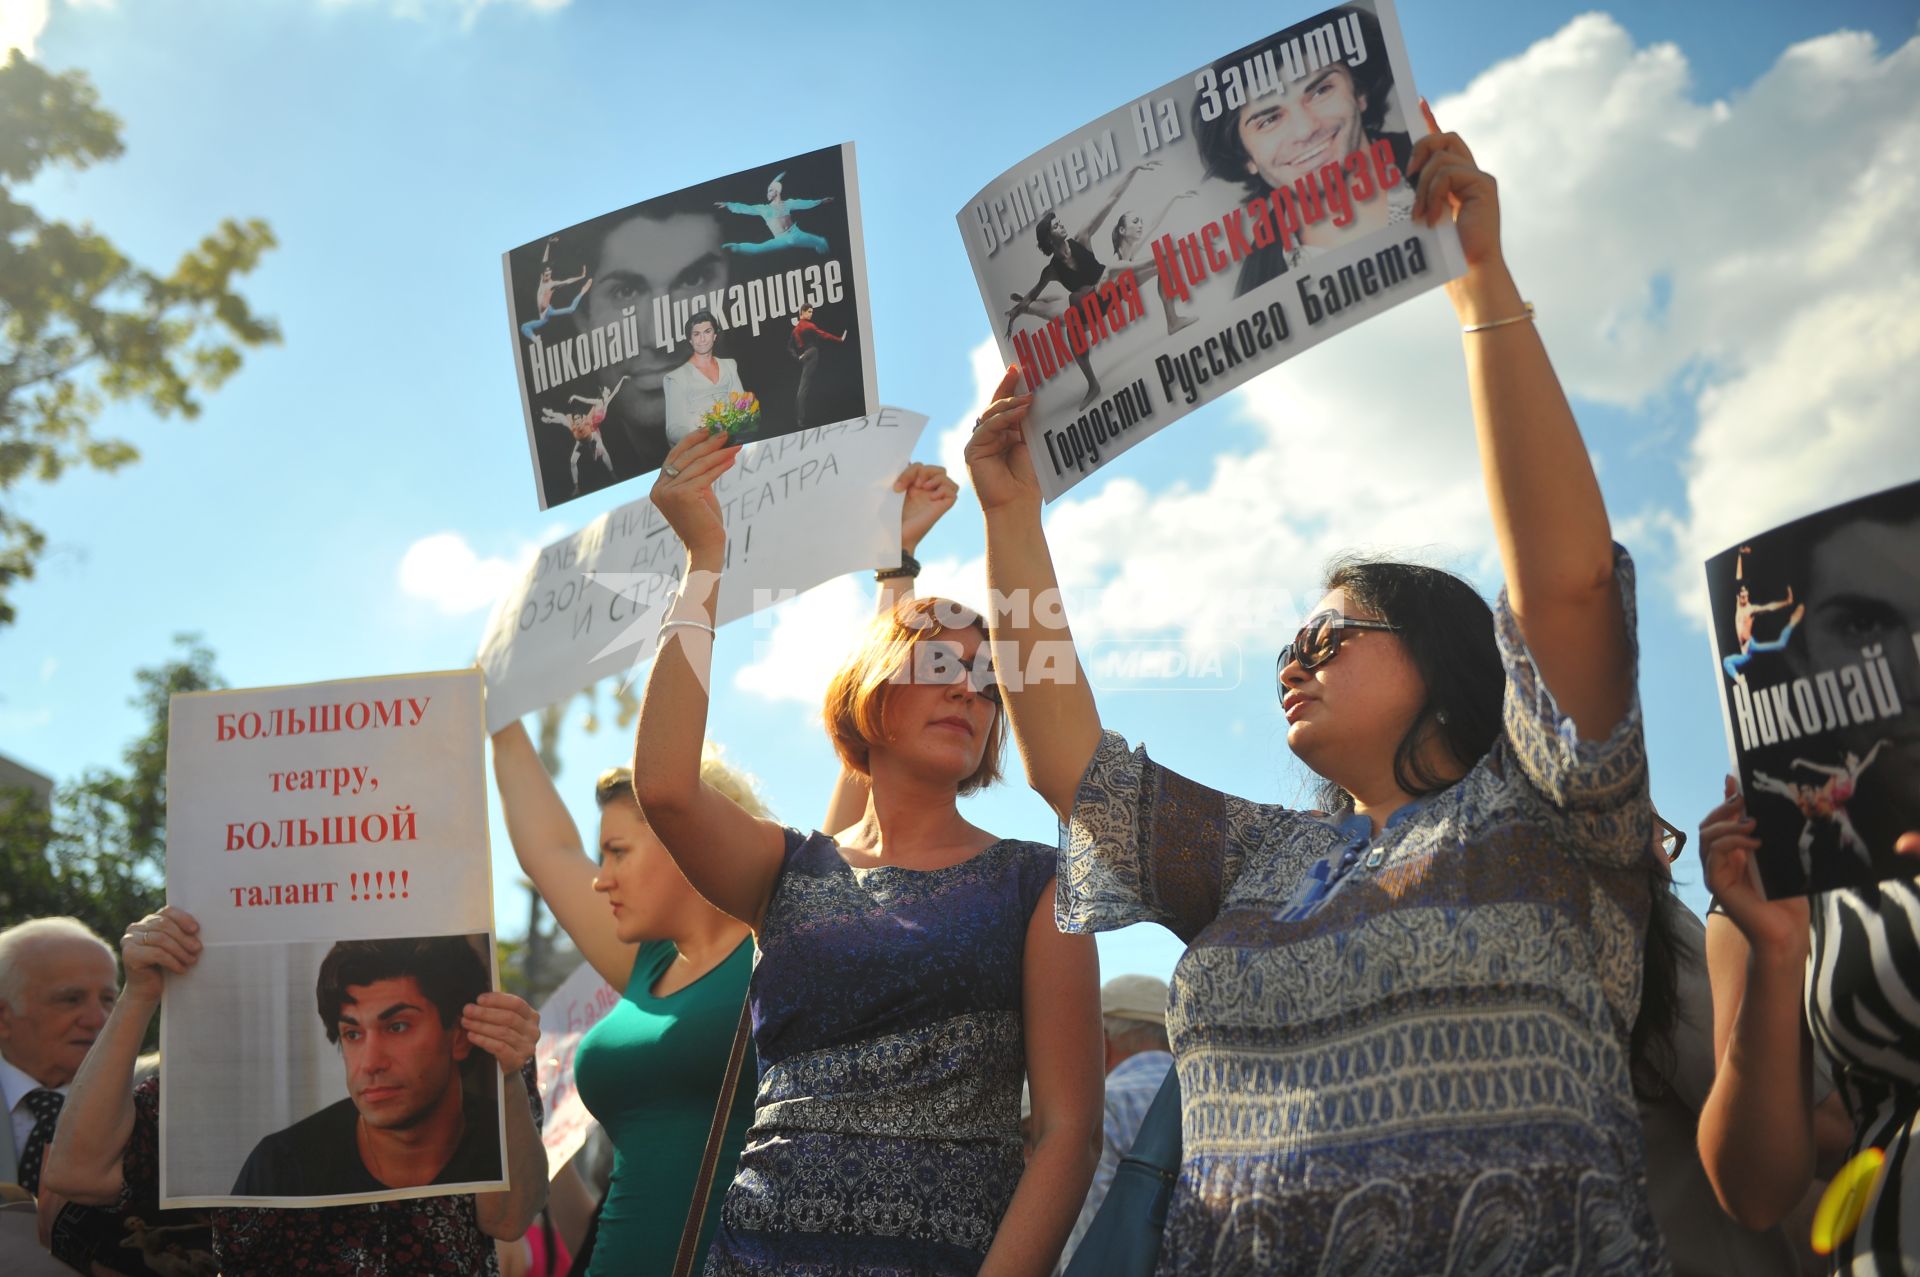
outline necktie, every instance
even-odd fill
[[[53,1090],[41,1088],[29,1092],[22,1102],[36,1120],[18,1159],[18,1183],[26,1190],[37,1195],[44,1152],[53,1135],[65,1097]]]

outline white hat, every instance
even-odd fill
[[[1127,974],[1114,977],[1103,985],[1100,992],[1101,1012],[1105,1016],[1164,1026],[1169,993],[1168,985],[1160,979],[1140,974]]]

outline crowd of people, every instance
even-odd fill
[[[903,473],[902,566],[881,571],[873,626],[829,684],[824,723],[841,764],[819,832],[784,824],[707,741],[717,588],[727,541],[712,487],[738,449],[695,431],[668,452],[652,497],[687,549],[683,588],[664,619],[628,767],[599,778],[597,855],[589,852],[521,726],[494,736],[495,777],[516,857],[582,955],[622,996],[578,1049],[577,1084],[611,1148],[611,1171],[547,1178],[538,1142],[534,1011],[505,992],[437,999],[409,969],[376,965],[337,970],[333,1004],[366,1007],[411,980],[426,1030],[463,1033],[511,1096],[506,1191],[302,1209],[219,1208],[176,1219],[156,1210],[157,1077],[137,1078],[139,1046],[170,980],[190,973],[202,949],[201,923],[170,907],[130,925],[118,953],[71,920],[37,919],[0,934],[0,1176],[39,1196],[42,1241],[79,1220],[153,1238],[153,1272],[458,1273],[518,1271],[1000,1275],[1062,1272],[1116,1214],[1099,1208],[1156,1095],[1177,1083],[1180,1155],[1158,1241],[1158,1273],[1795,1274],[1817,1262],[1849,1274],[1915,1272],[1920,1189],[1901,1172],[1920,1099],[1920,896],[1909,879],[1770,902],[1752,886],[1753,826],[1732,783],[1697,838],[1715,909],[1703,923],[1673,895],[1669,868],[1688,840],[1652,810],[1637,678],[1633,563],[1613,537],[1588,453],[1500,245],[1498,190],[1458,137],[1436,131],[1413,146],[1411,219],[1455,225],[1469,268],[1447,288],[1461,325],[1476,436],[1505,584],[1494,606],[1449,573],[1381,558],[1338,561],[1308,622],[1279,650],[1275,685],[1290,750],[1322,779],[1317,811],[1248,801],[1172,772],[1104,723],[1060,607],[971,608],[913,594],[914,550],[958,495],[939,466]],[[1058,599],[1015,372],[1008,372],[965,449],[996,600]],[[1034,841],[975,826],[959,800],[1000,780],[1009,738],[1060,832]],[[1807,1255],[1806,1215],[1821,1180],[1868,1147],[1889,1163],[1828,1260]],[[1187,944],[1169,986],[1139,975],[1100,982],[1093,934],[1146,920]],[[435,1182],[416,1144],[370,1142],[353,1170],[389,1187]]]

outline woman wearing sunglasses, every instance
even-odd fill
[[[1183,1098],[1183,1160],[1164,1231],[1160,1274],[1362,1272],[1663,1273],[1669,1270],[1648,1205],[1629,1055],[1657,859],[1635,682],[1631,563],[1615,546],[1584,444],[1499,247],[1497,191],[1458,138],[1434,132],[1414,150],[1415,218],[1454,217],[1469,268],[1448,290],[1462,323],[1473,414],[1507,588],[1495,612],[1463,581],[1430,568],[1375,560],[1340,563],[1308,622],[1281,655],[1277,681],[1290,749],[1324,780],[1319,814],[1227,796],[1164,769],[1103,726],[1057,608],[1035,606],[991,618],[995,653],[1029,780],[1063,820],[1057,924],[1076,933],[1157,920],[1189,943],[1172,980],[1168,1021]],[[986,520],[988,577],[996,598],[1042,600],[1056,584],[1021,426],[1029,404],[1008,375],[966,452]],[[1071,673],[1036,682],[1039,665]]]
[[[1091,936],[1062,935],[1054,924],[1054,847],[997,837],[964,819],[957,801],[998,779],[1005,730],[980,616],[945,599],[906,600],[884,610],[828,687],[824,717],[835,751],[868,791],[851,803],[844,783],[832,806],[850,822],[829,837],[753,817],[699,778],[712,669],[713,601],[727,541],[712,487],[739,450],[699,433],[674,446],[653,489],[653,501],[689,549],[684,583],[664,622],[637,729],[634,788],[650,825],[691,883],[710,903],[753,928],[760,951],[748,991],[759,1071],[755,1113],[708,1257],[708,1276],[743,1273],[1047,1274],[1089,1185],[1099,1149],[1102,1108],[1097,958]],[[1022,1172],[1021,1075],[1030,1081],[1035,1145]]]

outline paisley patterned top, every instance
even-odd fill
[[[891,865],[855,870],[826,835],[789,830],[786,860],[767,909],[749,991],[759,1072],[755,1117],[708,1256],[708,1276],[780,1271],[827,1277],[882,1274],[971,1275],[978,1271],[1022,1172],[1019,1102],[1025,1059],[1022,1019],[1022,972],[1027,922],[1054,879],[1054,848],[1003,839],[956,866],[922,872]]]
[[[1189,941],[1172,981],[1168,1024],[1183,1093],[1183,1161],[1165,1229],[1160,1274],[1665,1274],[1669,1267],[1646,1201],[1642,1135],[1629,1077],[1628,1034],[1638,1005],[1652,829],[1638,701],[1606,740],[1581,741],[1534,667],[1503,593],[1495,615],[1508,680],[1502,737],[1467,777],[1358,846],[1326,820],[1221,794],[1168,771],[1108,732],[1082,782],[1061,855],[1057,921],[1063,931],[1092,931],[1157,920]],[[1618,551],[1616,569],[1633,633],[1632,564]]]

